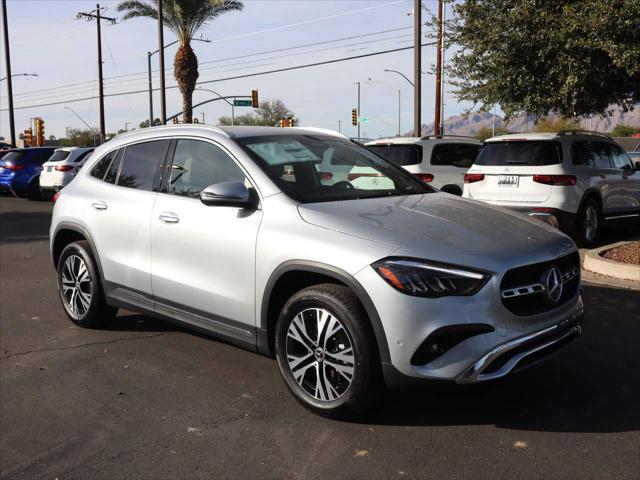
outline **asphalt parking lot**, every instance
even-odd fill
[[[334,422],[308,413],[290,396],[280,378],[275,361],[142,315],[122,311],[107,331],[82,330],[68,322],[57,297],[54,271],[47,252],[51,204],[0,196],[0,478],[99,478],[495,478],[640,478],[640,354],[640,292],[585,284],[585,325],[583,337],[541,365],[504,380],[466,389],[437,387],[392,393],[381,409],[361,423]]]

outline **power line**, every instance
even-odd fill
[[[243,55],[211,60],[199,61],[199,65],[203,65],[264,55],[299,49],[326,44],[335,43],[348,40],[362,38],[411,29],[412,27],[402,27],[398,28],[385,30],[363,34],[344,37],[294,46],[264,51]],[[87,80],[58,86],[35,90],[28,92],[13,95],[17,97],[31,96],[40,93],[49,92],[60,89],[65,89],[75,87],[89,83],[94,83],[96,80]],[[141,82],[143,80],[142,76],[146,76],[148,72],[139,72],[105,77],[105,81],[136,76],[141,76]],[[372,42],[385,41],[389,37],[376,40],[372,40]],[[167,71],[171,70],[168,67]],[[153,71],[158,73],[158,70]]]
[[[391,53],[413,49],[414,45],[410,46],[370,53],[311,63],[252,73],[198,82],[197,85],[201,85],[213,83],[253,77],[307,68],[353,60]],[[71,99],[41,104],[18,107],[14,108],[17,110],[32,108],[44,107],[90,100],[96,98],[95,96],[81,98]],[[104,97],[113,97],[145,93],[148,94],[148,89],[130,91],[108,94]],[[433,46],[436,42],[421,43],[421,47],[428,46]],[[178,85],[166,87],[168,89],[178,88]]]
[[[224,72],[253,69],[254,68],[263,67],[274,64],[273,60],[276,60],[303,55],[332,51],[355,46],[366,45],[376,42],[386,42],[406,37],[408,35],[402,35],[366,42],[359,42],[350,44],[342,45],[338,47],[319,49],[267,58],[263,60],[254,60],[246,62],[231,63],[203,69],[199,69],[200,72],[212,70],[220,70]],[[133,80],[122,80],[115,82],[109,82],[106,88],[111,88],[118,84],[145,83],[147,79],[140,78]],[[47,99],[63,97],[69,93],[65,92],[53,95],[46,94]],[[93,86],[87,86],[79,89],[75,89],[73,93],[79,93],[80,91],[91,90]],[[36,97],[41,97],[45,94],[36,94]],[[270,63],[255,63],[257,61],[262,62],[267,61]],[[240,68],[226,68],[229,67],[236,67],[240,65]],[[38,101],[35,97],[30,100]],[[274,62],[276,64],[283,62]]]

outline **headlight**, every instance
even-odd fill
[[[488,273],[457,266],[413,259],[399,258],[386,258],[371,265],[383,279],[393,287],[401,292],[409,295],[433,298],[448,296],[468,296],[477,293],[486,283],[490,277]]]

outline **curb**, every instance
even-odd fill
[[[640,282],[640,267],[637,265],[626,264],[609,260],[602,257],[599,253],[627,244],[632,242],[622,241],[602,247],[591,250],[586,250],[584,254],[583,269],[599,274],[619,279]]]

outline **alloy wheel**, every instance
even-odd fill
[[[81,316],[85,315],[90,308],[92,296],[91,291],[91,278],[87,267],[83,259],[76,255],[70,255],[65,261],[62,269],[61,280],[62,292],[67,306],[74,315]]]
[[[307,394],[320,401],[334,401],[343,396],[349,388],[356,372],[353,344],[348,331],[340,320],[328,310],[321,308],[309,308],[298,313],[289,324],[286,341],[286,357],[290,372],[297,383]]]

